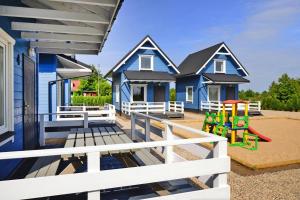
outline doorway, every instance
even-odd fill
[[[24,149],[27,150],[35,149],[38,145],[37,121],[36,95],[36,66],[34,61],[27,56],[23,55],[23,99],[24,97],[23,104],[23,108],[24,118],[23,116],[24,124]]]
[[[165,87],[163,86],[154,86],[154,102],[165,102]]]
[[[228,85],[230,86],[226,86],[226,100],[235,100],[236,99],[235,90],[235,86],[233,85]]]

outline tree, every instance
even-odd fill
[[[75,93],[76,96],[78,96],[82,95],[84,91],[94,91],[98,93],[98,96],[107,96],[111,95],[111,86],[107,80],[103,78],[103,76],[100,71],[98,71],[94,65],[91,65],[91,69],[92,71],[91,75],[86,78],[80,78],[80,83],[79,90],[76,92]]]

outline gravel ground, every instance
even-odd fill
[[[234,172],[230,172],[231,199],[238,200],[251,200],[262,199],[267,200],[280,199],[285,200],[289,199],[293,200],[300,199],[300,169],[290,169],[276,172],[260,174],[261,175],[245,176],[241,176]]]

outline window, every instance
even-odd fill
[[[213,85],[209,85],[208,88],[208,101],[219,101],[220,99],[220,86]]]
[[[14,120],[13,113],[14,115],[13,100],[13,68],[14,70],[13,63],[13,46],[15,42],[13,38],[12,38],[5,32],[0,28],[0,134],[2,134],[8,131],[13,131],[14,129]]]
[[[119,85],[115,85],[115,92],[116,96],[115,94],[116,99],[115,102],[118,103],[119,103],[119,101],[120,95],[119,97],[120,93],[120,89]]]
[[[193,103],[193,86],[187,86],[186,89],[186,101],[189,102]]]
[[[215,59],[214,62],[214,72],[217,73],[226,73],[226,62],[225,60]]]
[[[153,55],[140,55],[139,58],[139,70],[153,70]]]
[[[134,102],[146,102],[147,100],[147,85],[139,84],[132,84],[131,87],[131,101]]]

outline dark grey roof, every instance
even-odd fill
[[[179,66],[178,69],[180,71],[180,75],[179,76],[183,75],[194,74],[206,63],[209,59],[220,47],[223,43],[224,42],[217,44],[207,48],[191,54],[189,54]]]
[[[124,73],[128,80],[136,80],[143,81],[141,80],[150,81],[170,81],[175,81],[175,79],[174,75],[167,73],[169,72],[164,72],[146,71],[125,71]]]
[[[230,82],[239,83],[246,83],[251,82],[243,77],[236,74],[231,74],[211,73],[203,73],[202,75],[207,79],[210,81],[212,81],[214,83],[232,83]]]

